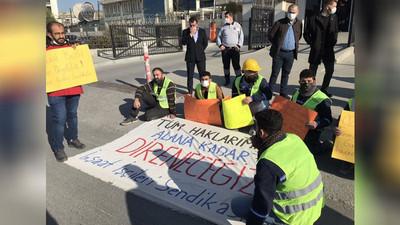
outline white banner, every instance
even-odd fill
[[[230,204],[233,197],[245,195],[252,195],[254,190],[253,179],[256,167],[256,149],[251,147],[250,135],[217,127],[177,118],[173,120],[166,117],[153,121],[147,122],[136,128],[120,138],[110,143],[70,158],[66,163],[71,166],[109,183],[155,202],[160,202],[166,206],[194,214],[217,224],[244,224],[232,213]]]

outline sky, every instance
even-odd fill
[[[97,10],[97,0],[57,0],[58,4],[58,9],[59,13],[64,12],[69,12],[69,8],[71,8],[72,9],[75,4],[78,3],[88,2],[92,3],[96,10]],[[100,11],[102,8],[100,4],[100,6]]]

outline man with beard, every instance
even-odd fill
[[[242,94],[246,94],[246,98],[243,100],[243,104],[248,104],[250,108],[252,115],[259,111],[263,110],[269,106],[269,101],[272,96],[272,92],[267,82],[264,77],[258,74],[261,69],[258,65],[257,61],[253,59],[247,59],[243,64],[243,69],[244,75],[235,78],[234,84],[232,88],[232,98]]]
[[[280,112],[272,109],[266,109],[255,114],[255,119],[257,130],[256,135],[251,136],[252,146],[258,150],[257,158],[256,173],[254,177],[254,181],[255,187],[253,196],[241,196],[233,199],[231,204],[233,213],[242,218],[246,218],[246,225],[277,224],[283,224],[306,225],[312,224],[320,217],[322,208],[324,205],[324,196],[322,179],[313,156],[304,143],[297,135],[286,133],[282,130],[283,118]]]
[[[295,92],[291,100],[311,110],[315,111],[319,114],[315,120],[316,121],[308,122],[305,125],[309,130],[304,140],[307,146],[313,154],[317,154],[323,152],[326,148],[322,146],[320,140],[320,136],[324,128],[328,126],[332,123],[332,118],[331,107],[332,101],[326,94],[321,91],[317,89],[315,75],[313,72],[308,69],[304,69],[300,74],[300,78],[299,83],[301,88]]]
[[[173,120],[176,116],[175,100],[176,90],[175,84],[168,78],[164,74],[162,69],[156,66],[152,71],[154,78],[152,81],[140,87],[136,90],[134,103],[130,112],[130,116],[120,123],[120,125],[125,126],[137,121],[137,117],[141,107],[144,103],[150,107],[145,113],[144,116],[146,121],[154,120],[168,115]]]
[[[52,122],[51,129],[49,133],[49,143],[57,161],[60,162],[66,161],[68,158],[64,150],[63,142],[65,125],[68,124],[68,135],[64,135],[67,138],[68,146],[79,149],[85,148],[85,145],[80,142],[78,138],[78,123],[77,112],[80,96],[83,92],[82,86],[77,86],[48,93],[48,100],[52,114]],[[69,44],[65,37],[65,32],[63,24],[56,22],[51,22],[46,25],[47,35],[46,40],[47,44],[46,51],[60,48],[71,47],[76,48],[76,44],[74,45]]]

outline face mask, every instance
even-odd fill
[[[288,13],[287,16],[288,19],[290,20],[294,20],[296,18],[296,14],[292,13]]]
[[[203,80],[202,82],[201,80],[201,85],[204,87],[208,87],[209,85],[209,81],[207,80]]]
[[[331,8],[330,14],[335,14],[335,13],[337,9],[336,7],[332,9]]]
[[[300,86],[300,91],[304,93],[304,92],[308,92],[311,91],[314,86],[313,83],[301,83]]]
[[[256,74],[254,75],[245,75],[245,77],[246,81],[251,82],[253,83],[257,81],[258,77],[258,75]]]
[[[225,23],[230,23],[230,19],[229,18],[225,18]]]

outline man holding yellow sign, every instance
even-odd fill
[[[82,86],[77,86],[51,92],[48,92],[48,100],[52,114],[52,123],[51,130],[49,133],[49,143],[57,161],[62,162],[67,160],[68,158],[64,150],[63,140],[64,138],[64,129],[66,122],[68,126],[68,136],[67,141],[69,147],[73,147],[78,149],[82,149],[86,146],[80,142],[78,138],[78,123],[77,112],[80,96],[83,92]],[[63,24],[56,22],[51,22],[46,25],[47,35],[51,40],[50,45],[46,47],[46,51],[63,48],[70,47],[76,48],[76,45],[69,44],[65,37],[65,32]]]

